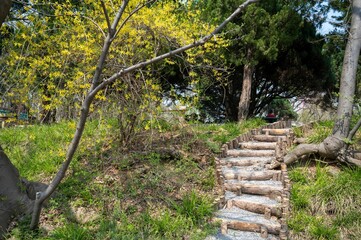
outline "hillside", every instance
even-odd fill
[[[125,146],[119,142],[118,130],[114,121],[100,122],[93,121],[87,125],[80,148],[67,176],[52,199],[48,203],[41,216],[40,232],[34,233],[27,230],[29,219],[21,219],[20,224],[15,224],[9,238],[14,239],[183,239],[202,239],[216,229],[209,221],[214,210],[213,202],[217,194],[214,172],[214,156],[218,151],[221,144],[247,130],[260,125],[263,121],[253,120],[243,124],[201,125],[174,126],[164,123],[162,129],[154,130],[140,134],[133,139],[132,144]],[[76,126],[72,121],[51,125],[27,126],[23,128],[10,128],[1,130],[0,137],[4,150],[19,170],[22,176],[28,180],[48,183],[63,160],[66,147]]]
[[[79,150],[67,176],[54,196],[48,203],[41,216],[40,230],[35,232],[28,231],[29,219],[23,218],[13,224],[8,239],[203,239],[208,235],[216,232],[218,227],[210,222],[211,217],[215,210],[213,203],[218,194],[214,173],[214,156],[218,155],[221,144],[264,123],[258,120],[247,121],[242,124],[193,124],[183,123],[179,125],[163,124],[161,129],[153,129],[138,135],[126,146],[120,142],[115,120],[101,122],[93,121],[88,124]],[[337,165],[326,165],[321,158],[297,163],[289,168],[289,174],[292,181],[291,203],[292,213],[288,221],[291,232],[290,239],[359,239],[361,235],[361,184],[361,170]],[[0,140],[5,151],[19,170],[22,176],[28,180],[48,183],[63,160],[66,147],[72,136],[75,126],[74,122],[64,122],[59,124],[19,127],[0,130]],[[310,133],[296,132],[299,137],[308,137],[308,141],[321,141],[333,125],[327,122],[316,125]]]

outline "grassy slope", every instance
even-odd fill
[[[323,163],[323,159],[316,159],[316,164],[313,160],[305,163],[299,163],[291,167],[289,174],[293,183],[291,195],[292,214],[289,220],[289,226],[292,231],[290,239],[298,239],[302,240],[311,239],[361,239],[361,169],[335,165],[327,165]],[[332,130],[332,122],[324,122],[315,126],[312,132],[308,137],[309,142],[318,143],[322,141]],[[356,143],[361,140],[358,136]]]
[[[27,231],[28,219],[23,219],[14,228],[8,238],[15,239],[181,239],[186,236],[192,239],[202,239],[216,228],[208,221],[214,210],[212,204],[216,194],[213,157],[221,144],[247,130],[259,126],[262,122],[254,120],[242,124],[206,125],[164,126],[161,132],[151,131],[139,136],[136,142],[126,150],[119,150],[116,124],[112,122],[91,122],[87,124],[82,142],[68,173],[53,199],[49,201],[41,216],[40,231],[36,233]],[[22,176],[30,180],[49,182],[64,158],[66,148],[70,141],[76,126],[72,121],[48,126],[34,126],[22,128],[1,129],[0,134],[0,141],[6,153],[19,170]],[[156,149],[174,149],[176,154],[154,150]]]

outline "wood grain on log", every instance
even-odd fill
[[[283,189],[281,185],[281,187],[277,186],[267,185],[245,184],[237,183],[232,184],[226,183],[225,185],[225,189],[229,191],[236,192],[239,187],[241,187],[242,194],[243,193],[245,193],[259,195],[266,195],[281,196]]]
[[[281,209],[278,207],[271,207],[265,204],[253,202],[250,202],[238,199],[234,199],[232,203],[232,205],[238,207],[238,208],[253,212],[261,214],[266,214],[266,211],[269,216],[268,220],[272,216],[281,217],[282,213]]]
[[[268,180],[273,179],[274,175],[276,174],[280,174],[281,172],[282,171],[274,170],[267,170],[265,171],[252,171],[254,172],[248,171],[230,172],[226,172],[223,174],[225,179],[230,180],[230,179],[247,180]]]

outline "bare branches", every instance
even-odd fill
[[[110,27],[110,29],[104,42],[100,57],[94,74],[92,82],[92,86],[90,90],[91,91],[98,85],[100,81],[100,77],[103,70],[103,67],[105,63],[109,50],[111,44],[113,39],[113,37],[115,34],[115,30],[125,10],[125,9],[129,2],[129,0],[124,0],[118,12],[115,17],[113,22]],[[106,9],[105,12],[106,14]]]
[[[111,30],[112,31],[110,22],[106,7],[103,0],[99,1],[101,2],[101,4],[106,20],[108,28],[108,33],[111,34]]]
[[[156,1],[157,0],[150,0],[142,4],[137,5],[137,7],[127,16],[119,27],[115,34],[114,33],[113,40],[117,36],[119,32],[124,26],[132,16],[148,4],[149,4]]]

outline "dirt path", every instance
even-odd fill
[[[221,229],[217,235],[208,237],[207,240],[213,240],[217,239],[228,240],[244,240],[287,239],[287,230],[286,219],[289,208],[289,194],[290,186],[286,166],[282,165],[282,170],[269,170],[266,166],[274,160],[282,161],[283,154],[286,147],[292,142],[293,134],[289,128],[290,122],[278,122],[262,128],[254,130],[233,140],[222,147],[222,154],[221,158],[217,159],[217,175],[224,194],[223,198],[219,200],[219,209],[214,219],[221,222]]]

